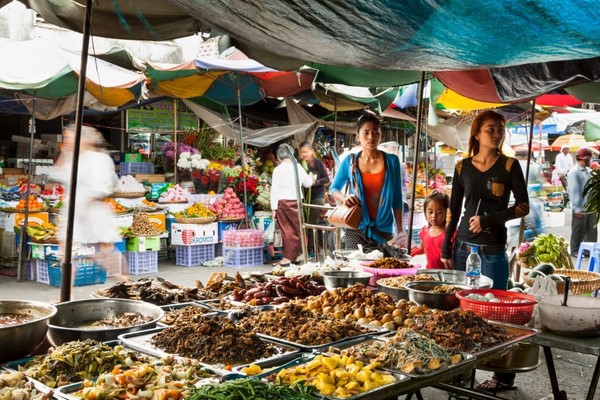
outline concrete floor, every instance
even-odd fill
[[[596,358],[592,356],[555,350],[553,356],[561,390],[566,390],[569,399],[585,399],[588,387],[594,368]],[[180,267],[174,265],[174,260],[159,263],[159,275],[177,284],[189,286],[193,286],[196,279],[206,283],[211,273],[222,270],[234,275],[236,271],[261,271],[266,272],[272,270],[270,265],[246,268],[198,267]],[[541,365],[532,372],[517,375],[515,383],[519,389],[512,391],[502,392],[501,397],[508,399],[536,400],[550,398],[551,390],[548,378],[543,352],[541,352]],[[45,301],[56,301],[59,297],[61,289],[40,283],[24,281],[17,283],[16,278],[0,275],[0,299],[25,299]],[[109,286],[117,281],[113,278],[108,278],[107,282],[102,285],[75,287],[73,293],[74,299],[83,299],[90,298],[90,294],[100,288]],[[422,392],[424,399],[447,399],[447,393],[435,389],[428,388]],[[549,229],[549,232],[569,237],[570,231],[570,211],[568,211],[566,223],[564,227]],[[477,371],[476,380],[480,382],[490,377],[492,373],[484,371]],[[600,399],[600,393],[596,393],[595,399]]]

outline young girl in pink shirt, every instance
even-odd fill
[[[427,261],[426,269],[445,269],[444,265],[441,261],[441,249],[445,238],[446,220],[446,216],[449,205],[449,197],[444,193],[435,191],[426,198],[424,205],[424,211],[428,225],[422,228],[419,234],[421,241],[421,246],[419,250],[413,251],[413,255],[425,253]]]

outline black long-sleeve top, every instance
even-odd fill
[[[529,213],[529,199],[523,173],[519,163],[516,159],[501,155],[491,168],[484,172],[479,171],[472,163],[472,158],[468,158],[461,161],[455,167],[452,189],[450,207],[451,218],[446,230],[445,240],[442,249],[442,258],[451,259],[452,255],[452,239],[458,226],[457,240],[483,245],[505,245],[507,241],[507,232],[505,224],[508,220],[523,217]],[[476,214],[478,208],[477,215],[481,215],[480,224],[483,231],[477,234],[469,231],[469,219]],[[508,207],[511,191],[516,201],[513,206]],[[461,217],[464,198],[464,212]]]
[[[316,175],[317,177],[315,182],[311,188],[311,194],[312,198],[317,198],[324,197],[326,189],[330,182],[329,175],[325,166],[323,162],[315,156],[312,160],[312,163],[308,162],[307,163],[309,171]]]

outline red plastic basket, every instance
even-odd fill
[[[489,320],[520,325],[525,324],[531,320],[534,307],[537,302],[534,296],[521,293],[502,290],[484,289],[471,289],[457,292],[456,295],[460,301],[460,307],[463,309],[473,311],[476,315]],[[488,293],[492,293],[501,302],[489,302],[471,299],[465,297],[471,294],[478,294],[484,296]],[[513,303],[516,299],[526,302]]]

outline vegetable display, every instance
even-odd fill
[[[277,374],[276,382],[288,384],[301,383],[316,388],[320,394],[337,398],[346,398],[361,393],[366,392],[397,381],[396,377],[390,373],[379,369],[380,363],[372,363],[367,365],[351,356],[342,356],[334,354],[330,356],[326,355],[318,355],[311,361],[300,366],[284,369]]]
[[[102,373],[110,371],[118,365],[125,366],[131,366],[138,361],[147,361],[149,358],[133,351],[125,349],[120,344],[114,347],[88,338],[87,340],[69,342],[57,347],[48,355],[34,357],[23,366],[19,366],[19,370],[23,372],[28,376],[35,379],[52,388],[96,377]]]
[[[195,388],[191,390],[187,400],[205,400],[209,399],[216,400],[257,400],[261,399],[276,400],[314,400],[314,396],[310,395],[311,389],[301,385],[289,385],[268,383],[260,380],[242,379],[237,379],[216,384],[206,385]]]

